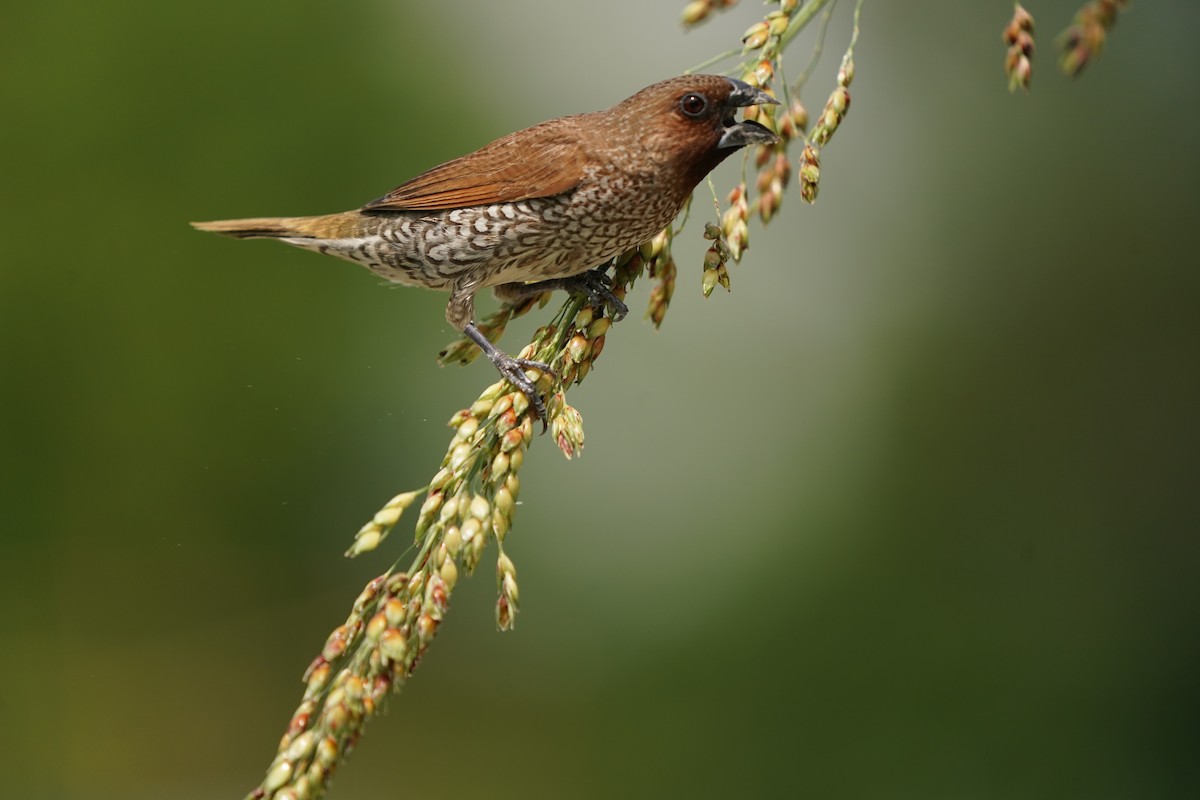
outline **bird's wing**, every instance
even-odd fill
[[[445,163],[411,179],[382,197],[364,206],[363,211],[429,211],[506,202],[557,195],[574,188],[582,180],[586,158],[574,118],[568,117],[549,121],[501,138],[470,154]]]

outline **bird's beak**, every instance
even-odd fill
[[[728,126],[717,143],[717,148],[738,148],[753,144],[773,144],[779,141],[779,137],[764,126],[755,121],[744,121]]]
[[[779,101],[766,92],[739,80],[727,78],[733,87],[726,101],[728,112],[723,121],[724,131],[717,144],[717,148],[738,148],[754,144],[773,144],[779,141],[778,137],[764,126],[756,122],[747,120],[735,122],[735,108],[754,105],[777,104]]]
[[[743,107],[753,105],[776,104],[780,102],[768,93],[739,80],[731,78],[726,78],[733,87],[727,99],[729,107]]]

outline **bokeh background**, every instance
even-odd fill
[[[510,548],[519,570],[523,607],[515,633],[495,632],[491,570],[460,584],[436,647],[336,779],[331,797],[528,797],[1166,798],[1198,796],[1198,300],[1200,8],[1189,0],[1132,3],[1102,57],[1075,83],[1056,73],[1052,42],[1078,2],[1029,0],[1040,29],[1032,95],[1007,94],[1000,35],[1010,4],[940,1],[866,4],[850,117],[823,154],[819,204],[803,208],[793,185],[779,217],[733,270],[733,293],[701,299],[699,224],[679,242],[680,288],[661,333],[633,314],[613,332],[595,374],[571,396],[586,418],[587,452],[568,464],[546,438],[534,442]],[[341,211],[508,131],[560,114],[600,108],[729,47],[762,11],[751,2],[685,36],[677,22],[681,2],[329,3],[75,3],[9,3],[0,16],[0,143],[5,244],[0,269],[0,492],[4,577],[0,584],[0,754],[5,796],[28,798],[237,798],[258,782],[301,691],[299,675],[363,584],[401,552],[408,525],[374,558],[341,559],[354,531],[394,492],[423,484],[441,459],[450,415],[495,378],[486,364],[439,370],[432,357],[450,338],[440,294],[383,287],[366,271],[268,242],[231,242],[191,231],[188,219]],[[850,2],[843,1],[806,101],[819,110],[848,37]],[[504,341],[514,350],[538,319],[512,327]]]

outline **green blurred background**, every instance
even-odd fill
[[[1007,94],[1000,37],[1009,3],[867,3],[849,120],[823,154],[820,202],[803,208],[794,186],[770,229],[756,228],[730,294],[701,299],[699,225],[681,240],[678,296],[661,333],[633,314],[613,332],[595,375],[571,395],[587,421],[587,452],[568,464],[545,437],[534,442],[509,551],[519,567],[523,607],[515,633],[495,632],[491,570],[460,584],[437,646],[334,782],[332,797],[535,797],[1162,798],[1198,796],[1198,356],[1199,7],[1190,0],[1133,3],[1102,57],[1075,83],[1055,72],[1052,41],[1078,2],[1029,0],[1040,27],[1032,95]],[[300,693],[299,675],[364,582],[398,555],[410,526],[372,559],[341,559],[354,531],[394,492],[425,483],[444,451],[447,418],[495,378],[487,364],[439,370],[432,355],[451,338],[439,293],[385,289],[366,271],[267,242],[236,243],[191,231],[188,219],[342,211],[505,132],[563,113],[601,108],[728,47],[762,11],[752,2],[684,36],[677,2],[416,4],[367,0],[252,4],[222,0],[204,4],[10,3],[0,21],[4,250],[0,279],[3,551],[0,724],[4,795],[16,798],[237,798],[258,782]],[[844,2],[806,102],[820,108],[849,33]],[[537,318],[508,331],[515,349]]]

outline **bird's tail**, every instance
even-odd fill
[[[295,238],[332,239],[358,235],[366,219],[359,211],[317,216],[252,218],[190,223],[194,228],[236,238],[273,238],[282,239]]]

